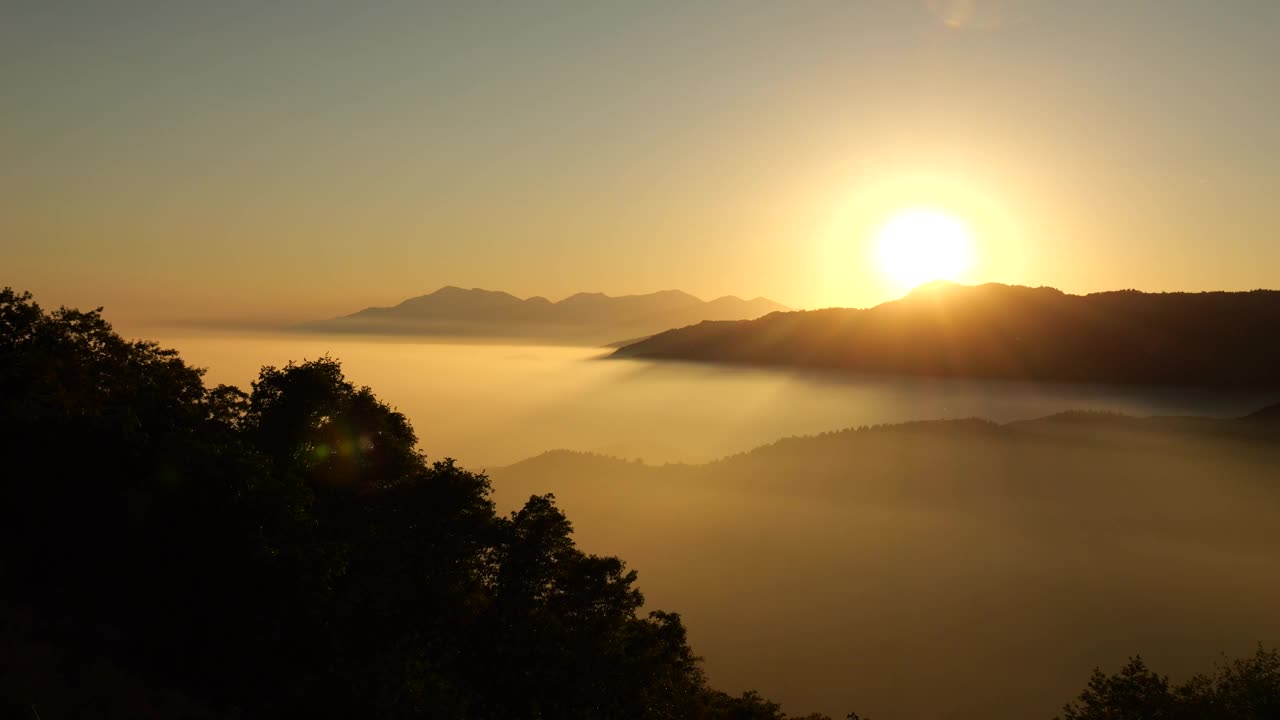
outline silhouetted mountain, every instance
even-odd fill
[[[715,681],[733,687],[752,681],[768,696],[831,712],[852,705],[874,718],[1049,718],[1097,666],[1115,668],[1140,649],[1180,680],[1203,669],[1222,652],[1233,655],[1280,639],[1280,580],[1271,569],[1280,553],[1280,429],[1243,419],[1139,418],[1086,411],[1000,425],[983,420],[924,421],[791,438],[709,464],[654,466],[582,453],[554,451],[490,473],[499,508],[515,507],[533,491],[552,492],[574,520],[580,545],[620,552],[644,575],[649,594],[682,609]],[[1217,713],[1162,715],[1129,712],[1078,717],[1275,717]]]
[[[790,437],[706,464],[670,463],[658,466],[596,453],[556,449],[491,472],[501,492],[511,487],[512,478],[547,478],[547,488],[555,493],[615,487],[618,480],[637,480],[642,486],[664,474],[682,476],[679,482],[705,488],[715,484],[703,481],[729,468],[738,480],[756,475],[773,477],[776,486],[797,490],[811,486],[816,493],[830,492],[826,480],[878,465],[880,456],[912,456],[929,451],[901,451],[897,446],[990,441],[1011,446],[1024,443],[1044,444],[1040,452],[1067,443],[1082,443],[1095,448],[1132,447],[1140,451],[1149,446],[1176,445],[1193,450],[1226,442],[1225,448],[1235,448],[1236,460],[1256,451],[1280,461],[1280,427],[1254,421],[1275,416],[1280,405],[1273,405],[1240,418],[1216,418],[1193,416],[1165,416],[1137,417],[1111,412],[1069,411],[1038,418],[1000,424],[985,419],[929,420],[843,429],[811,436]],[[778,459],[788,460],[788,468],[802,470],[801,478],[758,471]],[[893,471],[892,457],[884,457],[883,470]],[[570,487],[575,478],[585,483],[584,488]],[[912,460],[897,469],[905,474],[906,468],[920,460]],[[934,479],[956,473],[929,473]],[[897,482],[900,491],[909,485]],[[1280,493],[1280,481],[1272,488]]]
[[[747,301],[730,295],[707,302],[682,291],[670,290],[641,295],[613,297],[600,293],[579,293],[554,303],[543,297],[521,299],[504,292],[448,286],[429,294],[412,298],[392,307],[372,307],[344,317],[305,324],[301,329],[331,332],[543,339],[554,341],[600,343],[638,337],[707,320],[737,320],[757,317],[787,308],[762,297]]]
[[[1273,424],[1280,424],[1280,402],[1261,409],[1245,418],[1255,422]]]
[[[1054,289],[992,284],[976,286],[932,283],[916,289],[903,298],[868,309],[832,309],[775,313],[749,321],[704,323],[659,334],[616,351],[613,356],[756,364],[862,372],[1065,381],[1280,387],[1280,291],[1225,292],[1152,294],[1129,290],[1075,296]]]

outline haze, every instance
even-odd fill
[[[577,523],[579,541],[587,547],[610,547],[634,560],[654,605],[686,608],[692,642],[703,648],[711,681],[726,687],[754,687],[786,706],[838,714],[853,705],[874,718],[1046,718],[1079,689],[1082,668],[1115,668],[1140,645],[1147,660],[1182,680],[1203,668],[1205,656],[1239,656],[1280,630],[1273,608],[1280,599],[1280,584],[1268,570],[1278,550],[1273,528],[1280,515],[1276,445],[1246,443],[1196,423],[1141,423],[1096,416],[1061,417],[998,428],[982,422],[925,423],[794,439],[707,466],[654,468],[570,453],[554,453],[494,472],[499,504],[511,508],[537,488],[551,488]]]
[[[1270,2],[973,2],[647,3],[643,5],[548,2],[499,8],[469,3],[224,3],[208,5],[130,1],[71,8],[59,2],[10,2],[0,12],[0,157],[0,228],[5,280],[35,291],[45,304],[106,305],[118,323],[301,321],[394,302],[449,283],[558,298],[583,290],[622,294],[676,287],[703,297],[762,295],[793,307],[876,304],[903,291],[871,265],[871,229],[900,206],[938,206],[972,224],[978,256],[961,281],[1050,285],[1073,293],[1133,286],[1148,291],[1268,287],[1280,262],[1280,213],[1271,194],[1280,181],[1280,97],[1275,93],[1280,7]]]
[[[371,386],[412,421],[421,438],[422,449],[434,458],[453,457],[469,467],[493,469],[557,449],[595,453],[653,464],[708,462],[795,435],[810,435],[838,429],[927,418],[987,418],[1002,422],[1031,419],[1068,410],[1101,410],[1138,415],[1202,415],[1234,418],[1280,398],[1280,392],[1201,390],[877,376],[718,368],[693,364],[606,360],[607,349],[502,344],[469,345],[464,341],[367,340],[348,337],[203,334],[162,336],[166,345],[177,348],[190,363],[209,368],[208,382],[247,386],[264,364],[278,365],[326,356],[340,358],[351,380]]]

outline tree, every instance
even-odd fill
[[[1151,671],[1140,657],[1133,657],[1116,675],[1108,675],[1096,669],[1087,686],[1076,701],[1065,706],[1060,720],[1194,720],[1205,718],[1220,720],[1274,720],[1280,717],[1280,653],[1260,647],[1254,655],[1219,665],[1212,674],[1197,675],[1181,684],[1171,684],[1168,678]]]
[[[92,707],[105,716],[348,716],[371,717],[654,719],[782,718],[779,707],[750,692],[737,699],[708,689],[678,614],[655,611],[642,616],[637,576],[619,558],[584,554],[572,540],[572,525],[550,495],[535,496],[507,518],[496,515],[488,479],[446,460],[427,462],[408,419],[344,377],[339,362],[330,358],[263,369],[248,394],[231,386],[204,387],[202,371],[185,364],[175,351],[119,337],[97,311],[44,310],[26,294],[0,290],[0,585],[7,589],[0,607],[0,668],[21,668],[0,681],[0,702],[43,708],[56,717]]]

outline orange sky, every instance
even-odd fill
[[[449,284],[558,298],[582,290],[617,294],[679,288],[701,296],[766,296],[795,307],[874,304],[902,293],[873,263],[873,229],[899,208],[928,205],[955,213],[973,230],[976,257],[964,280],[1048,284],[1074,293],[1117,288],[1188,290],[1275,287],[1280,260],[1280,165],[1280,96],[1274,89],[1280,58],[1280,4],[1269,2],[978,2],[979,16],[951,13],[962,4],[932,2],[664,3],[607,6],[552,2],[495,8],[442,4],[358,8],[315,3],[180,5],[133,1],[102,10],[37,2],[8,10],[0,28],[0,158],[0,283],[33,290],[44,304],[107,305],[110,318],[137,323],[195,321],[275,322],[323,317],[399,300]]]

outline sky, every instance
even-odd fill
[[[1122,288],[1162,291],[1280,287],[1280,3],[1185,0],[898,0],[678,2],[188,2],[0,0],[0,284],[31,290],[44,305],[106,306],[108,317],[124,322],[269,323],[328,317],[454,285],[560,298],[581,290],[621,294],[678,288],[706,298],[765,296],[793,307],[870,306],[905,291],[874,263],[875,230],[905,208],[935,208],[965,223],[974,255],[961,281],[1050,285],[1076,293]]]

